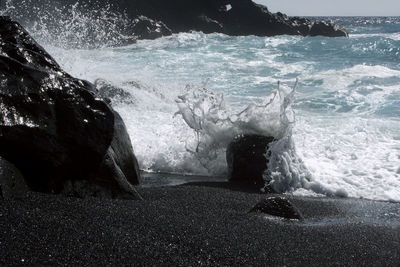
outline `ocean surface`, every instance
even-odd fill
[[[85,35],[82,31],[91,20],[80,13],[75,18],[73,27],[64,23],[57,38],[46,33],[46,28],[36,24],[27,28],[41,45],[72,75],[99,84],[108,83],[129,93],[117,95],[112,99],[113,106],[122,116],[127,126],[141,169],[152,172],[223,177],[227,172],[225,149],[232,138],[239,134],[261,134],[272,135],[278,140],[265,149],[272,155],[265,176],[275,190],[300,195],[343,196],[400,202],[400,17],[346,17],[312,18],[330,20],[346,28],[350,34],[350,38],[305,37],[295,36],[259,37],[233,37],[220,34],[205,34],[198,32],[176,34],[155,40],[139,40],[136,44],[120,47],[110,47],[104,39],[96,49],[85,49]],[[83,48],[70,48],[71,35],[76,43],[81,42]],[[104,30],[101,26],[96,33],[101,36]]]

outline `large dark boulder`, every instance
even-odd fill
[[[234,138],[228,146],[226,153],[226,157],[228,168],[228,177],[230,181],[237,182],[246,183],[251,186],[257,188],[261,188],[266,184],[263,178],[263,174],[267,167],[268,160],[266,155],[268,146],[270,142],[274,141],[273,137],[257,135],[241,135]]]
[[[19,24],[6,17],[0,17],[0,156],[15,165],[20,171],[30,189],[37,191],[58,193],[62,191],[67,181],[84,181],[88,184],[95,184],[108,188],[112,188],[113,192],[124,191],[133,192],[130,187],[120,185],[123,177],[129,185],[139,183],[139,172],[131,169],[137,167],[136,161],[129,163],[134,157],[129,138],[120,118],[107,103],[97,96],[97,90],[91,83],[74,78],[63,71],[52,57],[39,45],[28,34]],[[123,172],[124,176],[98,175],[99,171],[106,174],[105,168],[111,173]],[[119,148],[124,145],[124,149]]]
[[[271,13],[265,6],[257,4],[250,0],[171,0],[167,1],[153,0],[116,0],[112,1],[106,0],[80,0],[79,2],[82,6],[84,11],[104,9],[106,7],[117,14],[125,14],[130,20],[143,16],[154,21],[158,24],[164,23],[165,27],[159,28],[147,25],[155,25],[145,20],[132,27],[130,22],[117,27],[123,32],[136,35],[140,38],[151,39],[161,36],[169,35],[171,31],[175,33],[192,31],[193,30],[208,33],[216,32],[231,35],[250,35],[265,36],[284,35],[282,34],[309,36],[320,35],[332,37],[347,36],[347,32],[329,23],[317,22],[311,32],[314,23],[307,18],[291,18],[281,13]],[[33,21],[44,20],[38,11],[51,10],[53,6],[64,7],[68,10],[77,0],[13,0],[14,6],[26,6],[23,8],[10,10],[16,18],[26,21],[26,25],[33,25]],[[151,32],[146,32],[147,27]]]

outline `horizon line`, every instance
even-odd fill
[[[290,15],[286,14],[286,15],[291,17],[295,16],[302,17],[400,17],[400,15]],[[274,12],[272,13],[276,13],[278,12]],[[280,12],[284,14],[286,13]]]

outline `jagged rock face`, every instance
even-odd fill
[[[300,35],[305,36],[309,35],[309,33],[313,23],[309,20],[304,18],[296,17],[291,17],[293,18],[289,18],[291,25],[296,28]],[[280,14],[279,12],[276,14]],[[282,14],[282,16],[286,16],[284,15]]]
[[[286,17],[281,16],[270,13],[266,8],[248,1],[243,1],[232,5],[232,9],[227,12],[223,19],[225,23],[228,34],[233,35],[246,35],[269,36],[284,34],[288,34],[292,35],[299,34],[296,28],[290,25],[290,20]]]
[[[230,181],[239,182],[243,182],[257,188],[261,188],[264,187],[265,182],[262,175],[267,168],[268,161],[266,156],[268,144],[274,140],[274,137],[255,135],[236,136],[228,146],[226,153],[226,157],[228,168],[228,177]]]
[[[313,24],[310,30],[309,35],[312,36],[324,36],[341,37],[345,35],[346,36],[347,36],[347,32],[343,29],[341,29],[330,23],[328,23],[323,21],[321,22],[317,22]]]
[[[67,75],[62,71],[57,63],[41,46],[37,44],[19,24],[6,17],[1,17],[1,22],[0,35],[1,39],[0,48],[2,58],[15,61],[24,67],[38,68],[38,70],[46,71],[61,75]]]
[[[160,28],[170,29],[173,33],[186,32],[193,30],[208,33],[216,32],[223,33],[230,35],[250,35],[265,36],[284,35],[282,34],[309,36],[321,35],[333,37],[343,36],[347,36],[347,32],[330,24],[325,24],[324,29],[322,29],[321,23],[317,23],[312,31],[310,31],[313,24],[310,20],[303,18],[290,18],[279,12],[275,14],[268,11],[266,7],[255,3],[250,0],[172,0],[168,1],[152,0],[116,0],[112,1],[106,0],[81,0],[80,3],[84,5],[87,9],[97,9],[106,6],[117,13],[126,14],[130,18],[137,18],[141,16],[145,16],[150,19],[155,20],[156,24],[164,23],[165,27]],[[137,30],[127,32],[137,35],[141,39],[151,39],[171,34],[168,30],[163,31],[160,36],[158,27],[146,27],[150,29],[150,34],[143,34],[143,25],[147,25],[150,22],[144,20],[136,26],[128,26],[127,28],[132,28],[136,27]],[[27,1],[30,7],[35,6],[44,7],[42,6],[57,5],[65,6],[74,4],[76,0],[14,0],[15,3],[27,5]],[[19,16],[23,20],[30,17],[30,21],[34,20],[35,15],[30,11],[28,16]]]
[[[21,171],[29,187],[35,191],[48,192],[60,192],[66,180],[84,180],[94,183],[98,182],[97,174],[112,143],[119,142],[131,148],[130,141],[125,128],[115,127],[116,120],[123,123],[119,116],[115,118],[114,111],[101,99],[97,97],[95,87],[88,82],[74,78],[64,72],[50,55],[32,39],[26,31],[17,23],[6,17],[0,17],[0,156],[12,163]],[[118,183],[114,177],[107,177],[109,186],[119,188]],[[138,182],[139,176],[129,177],[133,184]],[[114,141],[119,138],[126,138],[121,141]]]
[[[269,12],[266,7],[255,3],[250,0],[205,0],[201,1],[193,0],[173,0],[169,1],[147,0],[132,0],[128,2],[123,0],[118,0],[113,2],[115,6],[119,6],[124,8],[128,14],[134,15],[141,14],[153,19],[162,21],[174,32],[186,32],[192,30],[202,31],[206,33],[217,32],[224,33],[230,35],[247,35],[270,36],[286,34],[291,35],[301,35],[306,36],[310,34],[310,29],[313,23],[309,20],[304,18],[290,18],[279,12],[275,14]],[[331,25],[332,31],[322,31],[319,35],[332,36],[347,36],[347,33],[341,29],[333,30],[334,26]]]
[[[16,23],[6,18],[1,18],[0,39],[0,113],[0,152],[2,156],[16,165],[27,179],[27,183],[35,190],[44,191],[59,191],[59,180],[85,176],[96,166],[100,164],[113,136],[113,115],[111,109],[102,101],[95,99],[92,87],[87,83],[73,78],[61,71],[57,63]]]

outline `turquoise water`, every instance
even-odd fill
[[[279,140],[268,148],[272,156],[265,176],[272,179],[271,184],[276,190],[301,195],[331,195],[396,201],[400,201],[400,17],[394,17],[335,17],[330,19],[349,30],[350,38],[282,36],[264,38],[255,36],[233,37],[220,34],[183,33],[150,41],[142,40],[133,45],[116,48],[105,47],[93,50],[68,48],[67,42],[47,38],[42,29],[32,27],[30,31],[70,74],[93,82],[100,78],[132,94],[132,102],[114,98],[113,105],[120,113],[126,122],[141,169],[145,171],[214,176],[226,175],[225,148],[235,134],[252,133],[273,135]]]

